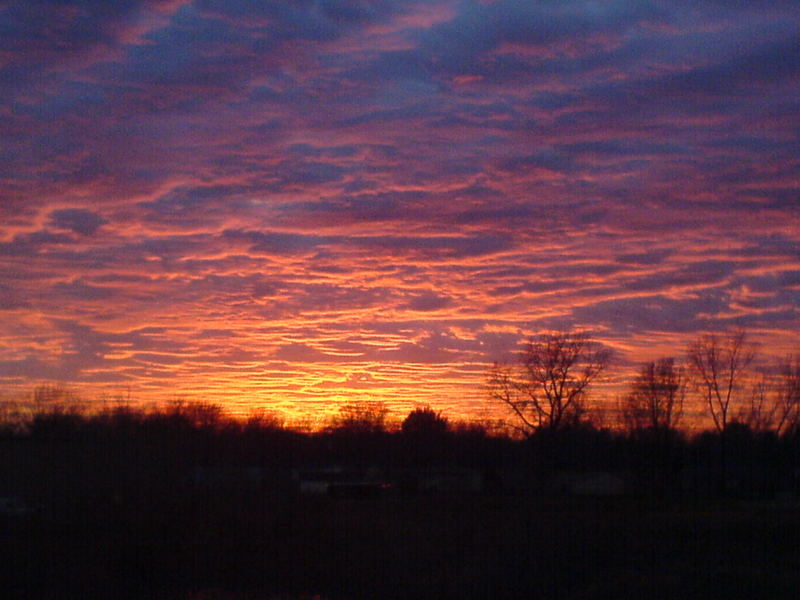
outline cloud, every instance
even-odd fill
[[[254,231],[228,230],[223,233],[224,239],[232,241],[243,241],[248,244],[247,248],[250,253],[273,255],[307,253],[322,245],[335,241],[335,239],[322,236],[293,233]]]
[[[280,347],[273,355],[272,358],[280,360],[284,360],[292,362],[328,362],[337,360],[334,357],[302,343],[291,343]]]
[[[67,229],[82,235],[92,235],[107,221],[97,214],[86,210],[78,209],[62,209],[54,211],[50,214],[51,220],[51,224],[55,227],[61,229]]]
[[[19,295],[12,286],[0,283],[0,310],[14,310],[31,308],[30,303]]]
[[[53,249],[73,244],[73,239],[68,235],[59,233],[55,233],[45,230],[24,234],[16,235],[11,242],[0,243],[0,255],[14,256],[23,257],[27,256],[32,257]]]
[[[100,394],[103,386],[125,381],[149,399],[162,394],[196,394],[238,406],[269,401],[297,411],[372,393],[392,403],[443,402],[465,413],[485,404],[478,391],[486,364],[510,355],[525,336],[550,327],[585,326],[626,354],[628,362],[681,348],[700,331],[746,326],[777,356],[796,345],[800,237],[798,233],[798,20],[794,2],[529,2],[520,0],[419,2],[195,0],[101,2],[97,0],[11,1],[0,8],[0,281],[0,332],[0,381],[16,390],[47,377],[79,382]]]
[[[88,301],[97,300],[105,300],[109,298],[113,295],[113,291],[106,287],[96,286],[92,285],[81,279],[77,279],[68,283],[60,283],[55,285],[52,290],[55,294],[67,296],[73,299]]]
[[[66,375],[67,377],[74,376],[74,373],[65,373],[58,365],[45,363],[33,356],[29,356],[25,358],[0,361],[0,377],[11,379],[18,379],[24,381],[34,381],[42,379],[49,380],[57,380],[62,378]]]
[[[416,294],[414,298],[407,303],[406,308],[415,311],[420,311],[425,312],[430,311],[434,311],[446,308],[452,304],[452,299],[448,297],[437,294],[433,292],[424,292],[420,294]]]
[[[688,72],[669,75],[660,82],[656,82],[654,91],[674,95],[700,94],[717,97],[723,89],[730,93],[743,87],[772,85],[782,83],[795,78],[800,72],[798,64],[800,57],[795,31],[785,39],[772,40],[738,56],[729,57],[709,66],[696,68]]]
[[[543,169],[551,171],[560,172],[575,171],[575,163],[568,155],[558,152],[552,149],[543,149],[534,154],[521,157],[516,157],[503,161],[500,166],[500,170],[516,173],[531,169]]]

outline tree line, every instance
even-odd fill
[[[755,370],[755,349],[744,336],[699,337],[685,355],[644,363],[620,400],[620,428],[602,427],[594,418],[589,392],[611,363],[611,354],[584,333],[561,333],[531,339],[517,364],[494,367],[490,372],[489,401],[506,403],[519,436],[485,424],[457,422],[429,405],[416,407],[397,424],[379,401],[343,404],[322,427],[301,429],[266,411],[235,419],[216,404],[182,402],[146,407],[123,401],[89,409],[77,396],[58,386],[37,387],[27,405],[0,415],[0,497],[23,499],[34,510],[27,518],[0,514],[7,540],[0,573],[7,597],[186,597],[199,590],[241,590],[244,597],[298,597],[309,590],[330,597],[558,597],[594,594],[611,580],[608,596],[634,597],[631,573],[643,573],[650,596],[685,596],[684,584],[705,571],[709,556],[724,557],[696,597],[719,596],[718,581],[733,581],[729,588],[783,597],[796,589],[795,551],[797,500],[800,496],[800,434],[796,413],[798,363],[795,358],[762,373]],[[392,474],[394,486],[376,498],[303,497],[293,482],[293,471],[337,464]],[[406,485],[409,475],[435,471],[480,473],[485,487],[480,493],[427,493]],[[618,498],[573,498],[559,486],[576,474],[621,475],[626,493]],[[689,438],[680,428],[689,402],[703,403],[714,428]],[[767,501],[757,511],[730,512],[742,498]],[[742,572],[757,578],[758,585],[741,586]]]
[[[630,435],[667,435],[680,429],[687,405],[692,402],[707,416],[717,433],[723,433],[733,426],[744,426],[756,432],[771,431],[778,435],[794,434],[800,426],[800,352],[769,364],[757,363],[757,344],[750,341],[744,330],[731,333],[702,335],[688,345],[682,357],[663,357],[643,364],[626,391],[617,401],[617,427]],[[586,331],[548,333],[529,339],[515,364],[495,364],[488,373],[487,384],[490,399],[508,407],[512,417],[511,426],[526,437],[542,431],[558,431],[592,421],[593,408],[588,398],[591,387],[612,363],[613,352],[597,342]]]
[[[683,380],[674,376],[675,364],[665,360],[646,365],[630,389],[633,425],[625,431],[596,425],[584,400],[588,386],[570,383],[563,367],[546,383],[552,400],[569,399],[567,406],[516,407],[535,426],[524,437],[483,423],[457,422],[427,405],[412,409],[397,426],[381,403],[356,403],[342,406],[323,428],[299,430],[271,413],[256,413],[245,419],[231,417],[217,404],[181,402],[150,408],[119,404],[92,411],[82,410],[78,404],[55,400],[53,389],[39,391],[41,403],[24,419],[0,420],[0,494],[17,495],[50,505],[91,504],[117,498],[123,504],[137,503],[145,497],[186,493],[194,473],[229,473],[221,476],[236,478],[255,468],[267,489],[283,494],[292,492],[291,470],[336,465],[398,473],[412,469],[446,468],[469,469],[481,474],[488,489],[548,492],[559,477],[571,473],[611,472],[622,476],[632,492],[667,494],[683,497],[706,494],[769,497],[779,493],[800,494],[800,429],[757,430],[731,417],[723,430],[712,429],[690,437],[675,426]],[[592,369],[583,368],[580,375],[591,380]],[[650,413],[639,410],[645,397]],[[574,364],[562,356],[560,365]],[[562,419],[553,426],[551,416]]]
[[[666,356],[643,363],[616,402],[593,403],[589,392],[614,363],[614,354],[585,331],[560,331],[529,338],[514,363],[495,363],[486,374],[487,401],[508,409],[508,419],[489,423],[452,421],[426,404],[409,412],[400,423],[394,420],[384,402],[364,401],[344,404],[319,428],[319,432],[360,433],[427,428],[433,431],[481,431],[527,438],[537,434],[590,426],[610,429],[629,436],[665,436],[698,428],[688,421],[687,414],[703,415],[717,433],[723,433],[733,426],[782,436],[796,434],[800,428],[800,352],[770,361],[758,361],[758,348],[743,330],[725,334],[703,334],[689,344],[682,356]],[[289,424],[278,414],[257,410],[244,419],[232,419],[220,405],[201,402],[177,402],[149,408],[135,405],[129,397],[93,408],[70,389],[60,385],[37,386],[27,402],[7,402],[0,404],[0,432],[22,432],[50,421],[71,422],[108,420],[111,414],[141,423],[169,420],[185,421],[196,425],[225,423],[227,429],[259,423],[274,428],[302,430]]]
[[[201,598],[232,590],[230,598],[300,598],[320,594],[327,598],[597,597],[693,597],[788,596],[796,589],[797,500],[799,493],[800,436],[755,433],[731,422],[727,428],[728,474],[719,467],[720,435],[714,431],[695,437],[658,440],[594,427],[587,418],[555,429],[538,429],[526,438],[495,435],[486,427],[455,422],[431,407],[415,408],[394,428],[380,404],[344,405],[324,428],[299,432],[268,412],[233,420],[218,405],[182,402],[150,409],[119,404],[86,413],[51,388],[38,391],[40,405],[24,419],[0,430],[0,497],[17,496],[34,509],[29,516],[0,515],[0,526],[7,542],[0,553],[4,597]],[[304,496],[293,485],[293,469],[316,469],[329,464],[372,469],[391,474],[398,485],[375,497]],[[631,487],[619,498],[567,498],[557,482],[580,472],[622,474]],[[408,474],[438,471],[481,473],[486,487],[481,492],[429,492],[404,485]],[[711,556],[723,564],[685,594],[686,585],[705,572]],[[768,501],[738,510],[740,496]],[[717,587],[730,579],[741,595]],[[718,496],[719,491],[736,499],[733,504]]]

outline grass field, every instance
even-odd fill
[[[240,494],[175,494],[131,504],[78,505],[24,519],[5,519],[2,530],[3,597],[263,598],[417,598],[794,598],[800,583],[800,510],[761,503],[656,502],[639,498],[606,499],[535,497],[520,495],[441,495],[360,499]]]

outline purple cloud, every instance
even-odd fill
[[[110,3],[97,0],[10,1],[0,11],[0,382],[19,392],[47,378],[80,383],[97,394],[122,381],[146,396],[198,393],[239,406],[263,400],[295,413],[373,394],[398,407],[441,401],[467,415],[484,405],[477,391],[486,365],[513,352],[525,336],[547,328],[582,325],[619,350],[622,368],[669,346],[677,353],[699,332],[745,326],[776,355],[796,347],[800,234],[797,230],[800,108],[800,23],[794,2],[530,2],[519,0],[435,2],[143,0]]]
[[[51,220],[51,224],[55,227],[61,229],[67,229],[83,235],[92,235],[107,221],[97,214],[90,211],[79,209],[63,209],[54,211],[50,214]]]

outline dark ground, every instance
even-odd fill
[[[0,436],[0,498],[18,498],[33,509],[29,514],[8,514],[0,501],[0,598],[64,599],[68,598],[282,600],[393,599],[616,598],[797,598],[800,587],[800,432],[779,438],[733,427],[724,439],[711,433],[688,441],[679,436],[627,437],[585,427],[523,440],[492,437],[477,429],[388,432],[379,428],[346,428],[306,435],[262,422],[242,424],[226,421],[210,408],[191,406],[149,413],[121,409],[92,416],[61,410],[38,413],[23,427],[7,425]],[[376,468],[403,473],[435,466],[481,472],[496,483],[483,492],[422,493],[399,486],[375,497],[305,497],[292,488],[291,469],[338,464]],[[627,473],[631,483],[627,496],[601,497],[558,496],[545,483],[571,471]],[[192,480],[197,471],[231,475],[215,483]],[[264,477],[248,484],[243,468],[255,467]],[[515,486],[490,475],[517,474]]]
[[[0,557],[4,598],[296,598],[316,595],[331,598],[795,598],[800,585],[800,510],[764,502],[716,501],[712,504],[621,498],[545,498],[517,494],[425,495],[340,499],[291,495],[268,497],[248,492],[185,494],[176,492],[166,497],[98,505],[76,504],[24,517],[3,518]]]

